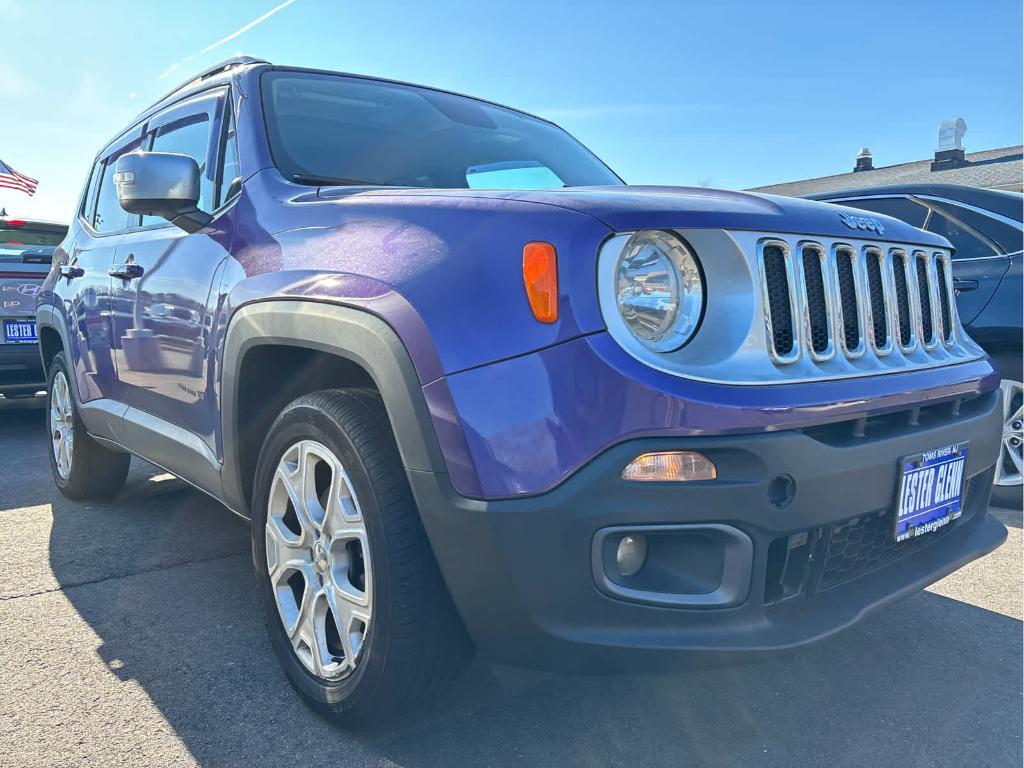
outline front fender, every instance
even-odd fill
[[[457,422],[452,422],[454,411],[450,397],[432,397],[433,409],[428,408],[417,372],[409,353],[398,334],[385,321],[365,310],[323,302],[295,300],[271,300],[246,304],[234,313],[227,328],[223,358],[222,410],[223,462],[222,475],[225,500],[231,508],[248,513],[240,463],[239,426],[237,419],[241,363],[247,352],[260,345],[296,346],[332,354],[356,363],[368,372],[382,396],[403,463],[407,470],[450,474],[454,485],[470,495],[478,493],[478,486],[461,430]]]

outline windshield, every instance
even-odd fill
[[[6,263],[47,262],[51,260],[55,247],[64,239],[64,233],[45,230],[35,230],[29,227],[5,228],[0,224],[0,262]]]
[[[547,122],[508,109],[464,97],[423,88],[337,75],[273,70],[262,77],[263,100],[270,146],[275,164],[286,178],[305,183],[374,184],[435,188],[545,189],[583,185],[617,185],[623,183],[601,161],[563,130]]]

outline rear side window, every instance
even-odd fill
[[[116,185],[112,182],[117,158],[140,147],[140,141],[136,140],[115,152],[105,159],[95,211],[91,222],[94,229],[101,233],[109,233],[123,230],[130,227],[139,225],[139,217],[134,214],[129,214],[121,207],[117,197]]]
[[[104,161],[99,160],[93,168],[80,212],[81,216],[92,224],[95,210],[96,196],[98,185],[102,175]]]
[[[892,198],[861,199],[846,201],[834,201],[840,204],[894,217],[919,228],[924,225],[928,210],[923,206],[905,197],[890,197]]]
[[[976,211],[950,203],[931,201],[936,209],[947,212],[985,237],[994,242],[1007,253],[1014,253],[1022,250],[1022,229],[1018,226],[1014,226]]]
[[[927,230],[947,238],[956,250],[953,259],[964,259],[990,257],[997,254],[995,249],[969,231],[966,227],[934,210],[929,220]]]

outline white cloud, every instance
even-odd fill
[[[158,80],[164,79],[183,65],[204,54],[236,38],[295,2],[297,0],[285,0],[285,1],[253,20],[247,23],[237,30],[200,50],[190,54],[181,60],[173,64],[158,76]]]

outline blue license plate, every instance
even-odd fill
[[[961,500],[967,451],[967,443],[958,443],[901,459],[902,476],[898,498],[894,535],[897,542],[905,541],[934,531],[958,519],[962,515]]]
[[[38,341],[36,329],[36,325],[34,321],[24,321],[4,320],[4,342],[9,344],[24,343],[35,343]]]

